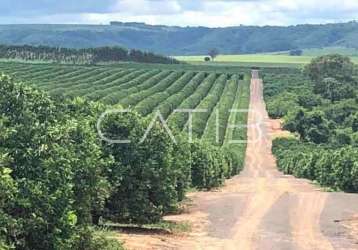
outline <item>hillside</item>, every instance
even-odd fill
[[[297,48],[304,49],[336,46],[353,48],[357,47],[358,35],[358,23],[354,22],[322,25],[301,25],[284,27],[268,26],[261,27],[255,26],[242,26],[222,28],[190,27],[182,27],[151,25],[140,23],[126,23],[112,22],[111,25],[0,25],[0,44],[18,45],[22,44],[56,46],[74,48],[81,48],[118,45],[123,47],[140,49],[168,55],[192,55],[205,54],[211,48],[217,48],[224,54],[253,53],[282,51]]]

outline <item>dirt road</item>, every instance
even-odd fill
[[[332,193],[323,192],[308,181],[284,175],[277,170],[275,160],[271,152],[271,145],[272,137],[283,133],[280,129],[280,123],[269,119],[263,99],[263,83],[258,77],[258,72],[254,71],[252,75],[248,136],[249,141],[247,151],[245,168],[240,175],[228,181],[224,187],[214,192],[200,192],[191,194],[193,205],[186,214],[166,218],[177,221],[189,221],[192,225],[192,231],[189,235],[173,236],[140,234],[123,236],[129,249],[212,249],[244,250],[259,249],[265,250],[272,249],[292,249],[315,250],[346,249],[358,249],[358,194]]]

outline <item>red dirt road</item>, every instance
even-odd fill
[[[263,99],[263,83],[258,77],[258,71],[253,71],[252,75],[248,135],[249,141],[247,151],[245,168],[239,176],[227,181],[224,187],[214,192],[200,192],[189,194],[193,204],[187,213],[175,216],[169,216],[165,219],[191,223],[192,231],[188,234],[176,236],[141,234],[124,234],[120,236],[128,249],[213,249],[243,250],[260,249],[298,249],[309,250],[358,249],[358,194],[334,193],[323,192],[309,181],[284,175],[277,170],[275,160],[271,152],[271,143],[274,136],[285,134],[280,128],[280,123],[269,119]]]

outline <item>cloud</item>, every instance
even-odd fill
[[[167,15],[180,13],[182,10],[181,6],[178,1],[159,1],[137,0],[119,0],[113,8],[114,12],[123,13],[129,15]]]
[[[70,0],[1,0],[0,10],[3,14],[0,18],[0,23],[17,23],[21,22],[36,23],[107,23],[113,20],[146,22],[152,24],[162,24],[186,26],[208,26],[212,27],[231,26],[243,24],[250,25],[287,25],[303,23],[321,23],[347,21],[353,19],[358,16],[358,0],[352,0],[311,0],[188,0],[84,0],[78,1]]]
[[[19,16],[42,15],[48,15],[52,14],[57,15],[61,14],[82,13],[93,12],[102,13],[106,13],[110,12],[113,7],[117,4],[118,0],[82,0],[78,1],[74,0],[1,0],[0,11],[2,15],[11,15],[15,17]]]

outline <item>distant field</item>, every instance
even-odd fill
[[[313,58],[310,56],[294,56],[282,55],[262,54],[249,54],[245,55],[221,55],[216,58],[214,62],[240,63],[261,63],[290,64],[304,64],[309,62]],[[204,56],[178,56],[177,59],[188,62],[200,62],[204,61]]]
[[[200,56],[180,56],[174,57],[179,60],[184,61],[189,63],[200,64],[220,64],[222,63],[241,66],[276,66],[283,67],[281,66],[294,67],[299,67],[310,62],[314,57],[323,54],[328,54],[328,52],[324,53],[321,52],[320,54],[318,50],[307,50],[305,54],[311,53],[310,55],[296,56],[292,56],[285,54],[281,54],[286,52],[281,52],[277,54],[256,54],[234,55],[221,55],[216,58],[214,62],[210,62],[208,63],[204,62],[204,55]],[[358,56],[351,56],[353,62],[358,64]]]

